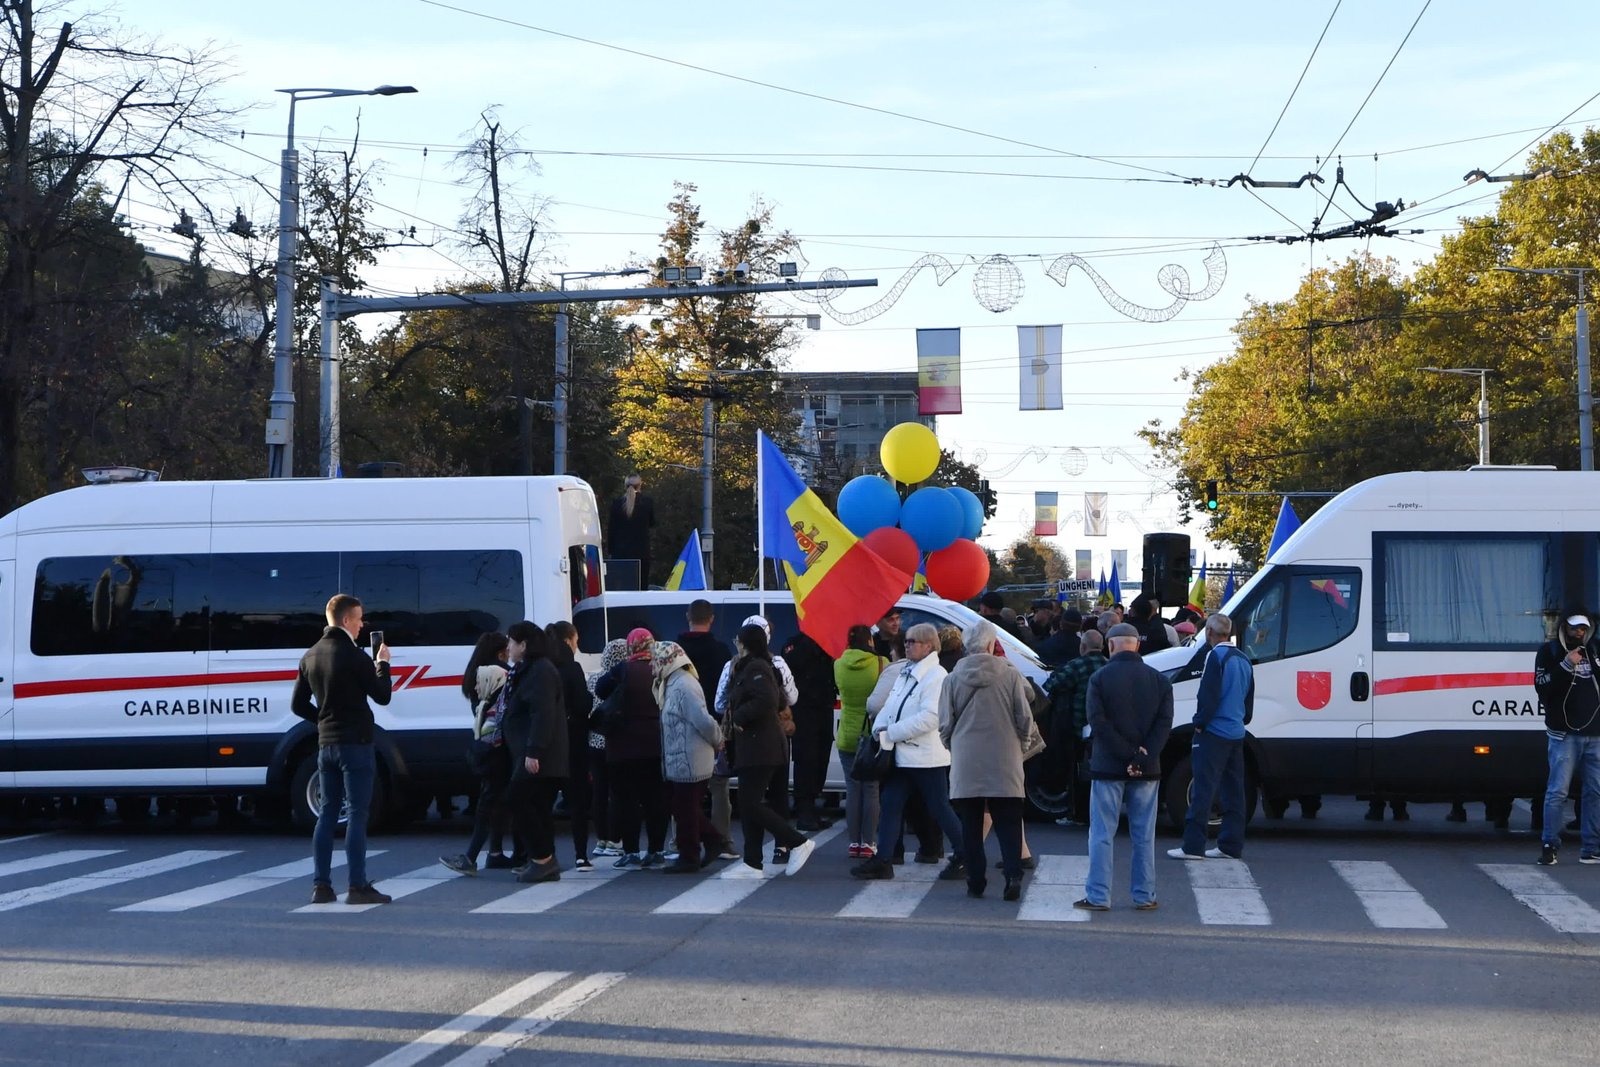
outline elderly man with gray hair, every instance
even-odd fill
[[[1253,708],[1253,669],[1246,655],[1229,644],[1233,626],[1229,617],[1218,612],[1205,621],[1207,652],[1197,699],[1191,755],[1192,788],[1181,847],[1168,850],[1168,857],[1182,860],[1241,859],[1244,845],[1245,819],[1245,786],[1243,742]],[[1222,821],[1216,847],[1206,849],[1207,829],[1214,800],[1222,807]]]
[[[938,662],[939,640],[935,627],[921,622],[905,632],[906,660],[887,669],[895,675],[893,685],[871,728],[882,748],[893,753],[894,767],[880,786],[879,847],[888,848],[899,838],[906,802],[913,789],[917,791],[955,850],[939,880],[957,880],[967,875],[961,857],[963,840],[960,822],[950,804],[947,771],[952,758],[940,735],[939,706],[947,671]],[[863,879],[893,879],[894,867],[881,852],[851,869],[852,876]]]
[[[1088,911],[1109,911],[1113,844],[1124,799],[1127,804],[1132,851],[1131,889],[1135,910],[1148,911],[1157,908],[1154,883],[1154,836],[1161,770],[1160,755],[1170,733],[1173,716],[1172,684],[1158,671],[1144,664],[1139,654],[1139,630],[1130,624],[1118,623],[1105,634],[1112,654],[1107,664],[1090,678],[1087,693],[1087,709],[1093,740],[1090,768],[1092,781],[1089,844],[1089,869],[1084,897],[1073,906]]]
[[[950,796],[960,819],[969,896],[981,897],[986,887],[987,859],[983,839],[984,813],[989,812],[1000,845],[1005,881],[1003,899],[1015,902],[1021,895],[1024,786],[1023,754],[1035,732],[1027,684],[1016,667],[994,654],[999,640],[993,623],[980,619],[970,625],[962,635],[964,653],[943,684],[939,704],[939,736],[951,753]]]

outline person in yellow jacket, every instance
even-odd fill
[[[867,723],[867,703],[888,660],[874,652],[874,636],[870,627],[858,624],[850,629],[847,636],[847,650],[834,662],[834,676],[840,699],[840,719],[835,741],[846,782],[846,819],[849,842],[848,855],[854,859],[875,857],[879,783],[855,781],[850,775],[858,745]]]

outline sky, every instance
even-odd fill
[[[1467,171],[1518,172],[1528,145],[1555,127],[1600,122],[1600,75],[1570,43],[1600,39],[1600,4],[1426,0],[1112,4],[1074,0],[988,5],[887,2],[849,6],[618,2],[546,6],[508,0],[277,0],[268,6],[125,0],[109,16],[175,44],[219,48],[230,76],[219,96],[246,111],[211,162],[237,184],[206,204],[223,221],[240,205],[266,233],[259,252],[269,256],[287,87],[415,85],[417,95],[303,102],[296,113],[300,151],[346,151],[359,126],[361,159],[379,170],[375,223],[433,246],[387,248],[366,277],[373,293],[423,293],[483,273],[457,227],[469,190],[452,158],[491,107],[539,166],[519,187],[546,203],[542,272],[615,269],[654,260],[674,181],[691,182],[710,225],[733,228],[760,202],[801,242],[803,278],[834,269],[880,286],[840,293],[832,307],[845,314],[882,301],[919,258],[938,254],[956,270],[942,284],[925,269],[873,318],[802,332],[791,363],[795,370],[914,370],[916,328],[962,329],[964,413],[939,418],[940,443],[980,468],[1000,495],[983,540],[999,548],[1031,529],[1034,491],[1061,493],[1061,550],[1092,549],[1097,572],[1119,548],[1137,562],[1143,533],[1185,531],[1213,564],[1232,555],[1205,542],[1199,520],[1183,528],[1169,476],[1135,432],[1152,420],[1175,424],[1191,391],[1183,377],[1229,354],[1232,325],[1253,301],[1288,299],[1307,270],[1367,249],[1412,270],[1467,216],[1492,212],[1501,185],[1462,183]],[[1018,411],[1017,326],[1064,324],[1065,410]],[[1291,243],[1256,241],[1361,219],[1379,200],[1409,205],[1391,225],[1425,232],[1400,238]],[[1128,316],[1112,303],[1167,308],[1160,272],[1173,263],[1202,291],[1213,247],[1226,259],[1219,291],[1157,322]],[[973,282],[988,256],[1005,256],[1024,285],[1013,305],[997,314],[977,302]],[[151,248],[184,254],[156,197],[135,197],[128,212]],[[1110,492],[1109,536],[1082,537],[1082,493]],[[1056,282],[1045,269],[1062,255],[1082,255],[1117,296],[1109,302],[1081,269]],[[1223,187],[1236,174],[1287,182],[1319,170],[1325,183],[1294,189]],[[818,310],[793,297],[770,305],[774,315]],[[1340,164],[1348,186],[1327,199]]]

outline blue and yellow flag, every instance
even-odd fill
[[[906,577],[861,543],[804,483],[771,439],[758,431],[758,480],[762,511],[761,547],[765,557],[782,560],[795,603],[800,628],[831,656],[839,657],[847,647],[847,632],[852,625],[874,623],[904,593]]]
[[[666,590],[703,590],[707,588],[701,547],[697,528],[691,532],[686,545],[675,563],[666,583]]]

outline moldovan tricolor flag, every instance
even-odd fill
[[[1202,559],[1201,567],[1192,584],[1188,594],[1188,606],[1198,612],[1204,614],[1207,588],[1206,579],[1206,561]]]
[[[675,563],[665,585],[666,590],[703,590],[707,588],[705,578],[703,559],[698,530],[694,529],[691,533],[686,545]]]
[[[919,377],[919,415],[954,414],[961,413],[960,329],[918,329],[916,333]]]
[[[1034,535],[1040,537],[1057,535],[1058,530],[1058,492],[1035,492],[1035,516]]]
[[[1019,356],[1019,402],[1021,410],[1059,410],[1063,408],[1062,383],[1062,326],[1018,326]]]
[[[762,557],[782,560],[795,603],[800,628],[830,655],[837,658],[846,650],[849,627],[877,621],[905,591],[906,577],[858,541],[803,482],[770,438],[758,431],[759,533]]]

